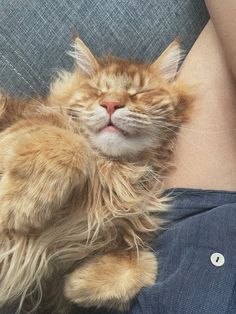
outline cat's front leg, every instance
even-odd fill
[[[82,266],[78,267],[75,271],[68,275],[65,281],[65,296],[71,301],[85,307],[89,307],[93,306],[98,307],[104,307],[123,311],[128,309],[131,301],[143,287],[154,285],[157,273],[157,263],[155,255],[153,253],[146,251],[140,251],[138,257],[135,252],[131,253],[109,254],[95,257]]]
[[[3,173],[0,182],[0,229],[11,229],[26,232],[31,229],[44,227],[47,223],[61,214],[60,210],[62,210],[74,189],[82,187],[91,174],[93,166],[90,155],[91,151],[84,138],[67,130],[62,129],[52,126],[44,126],[42,127],[36,127],[23,131],[9,132],[0,139],[0,168]],[[66,214],[66,208],[63,213]]]

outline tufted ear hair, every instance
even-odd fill
[[[74,44],[72,45],[74,49],[73,51],[69,52],[70,57],[71,56],[75,59],[77,67],[80,72],[89,76],[90,76],[95,72],[98,70],[99,66],[98,60],[97,59],[90,50],[78,36],[74,38]]]
[[[153,68],[160,73],[162,77],[168,81],[173,81],[176,77],[178,70],[180,62],[183,60],[184,56],[183,50],[181,48],[180,44],[178,40],[174,40],[165,50],[161,55],[151,66],[151,68]]]

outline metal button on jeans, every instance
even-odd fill
[[[211,261],[214,266],[219,267],[223,266],[225,262],[225,260],[224,256],[220,253],[216,253],[218,252],[214,253],[211,256]]]

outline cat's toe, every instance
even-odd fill
[[[67,298],[73,302],[81,305],[85,307],[89,307],[93,306],[98,307],[105,307],[110,309],[114,309],[122,311],[128,309],[131,301],[143,287],[153,285],[155,282],[157,271],[157,262],[155,256],[150,252],[140,252],[139,257],[122,256],[114,255],[106,255],[98,257],[78,268],[66,278],[64,291]]]

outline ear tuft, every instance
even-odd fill
[[[159,71],[163,78],[167,80],[168,81],[173,81],[176,77],[178,70],[180,62],[184,59],[184,53],[180,46],[180,44],[178,40],[176,40],[171,43],[161,55],[151,66],[152,67]]]
[[[74,38],[74,43],[72,46],[75,50],[68,53],[68,54],[74,58],[76,62],[76,64],[79,70],[80,71],[84,74],[91,76],[92,74],[98,70],[99,66],[99,64],[96,58],[92,53],[90,50],[83,42],[79,37],[75,37],[77,38]]]

